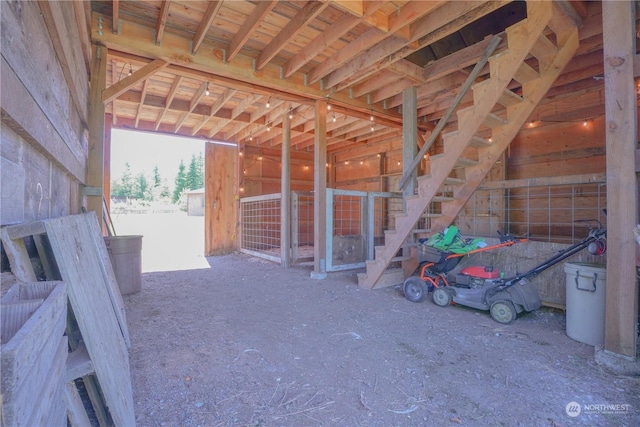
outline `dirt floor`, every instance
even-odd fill
[[[458,306],[438,307],[429,299],[417,304],[406,300],[397,286],[368,292],[357,287],[355,272],[330,273],[325,281],[310,279],[310,265],[284,269],[276,264],[239,253],[218,257],[203,257],[202,219],[181,214],[126,215],[115,220],[118,234],[143,234],[142,291],[124,297],[132,346],[129,353],[137,426],[394,426],[640,426],[640,378],[613,374],[595,362],[593,347],[567,337],[564,312],[545,308],[521,316],[511,326],[496,323],[484,312]],[[2,273],[2,289],[9,287],[8,273]]]
[[[278,265],[242,254],[198,259],[195,269],[175,271],[151,271],[148,259],[141,292],[125,297],[131,341],[130,362],[138,426],[526,426],[638,426],[640,422],[640,378],[613,375],[595,363],[594,348],[566,337],[564,312],[544,309],[522,316],[508,327],[494,322],[487,313],[455,306],[441,308],[428,301],[412,304],[394,287],[369,292],[357,288],[354,272],[330,273],[325,281],[310,279],[310,267],[282,268]],[[159,249],[143,245],[143,260]]]

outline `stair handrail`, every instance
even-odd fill
[[[450,106],[446,112],[438,122],[438,123],[427,140],[411,163],[400,181],[399,186],[402,190],[409,180],[413,172],[417,167],[423,157],[434,142],[448,121],[450,117],[458,106],[464,96],[475,81],[482,69],[484,68],[490,57],[503,39],[498,35],[494,35],[492,39],[479,61],[471,72]]]

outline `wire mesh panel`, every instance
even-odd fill
[[[281,238],[281,193],[244,198],[240,200],[241,226],[241,251],[275,261],[280,262],[281,258],[280,254]]]
[[[403,212],[403,202],[402,195],[398,193],[372,193],[374,204],[373,240],[375,246],[380,246],[385,244],[385,231],[395,229],[395,221],[396,215]]]
[[[327,225],[331,227],[331,264],[334,268],[360,264],[366,260],[366,236],[364,228],[364,224],[365,218],[363,209],[366,198],[366,193],[358,192],[344,192],[334,191],[332,203],[332,221]]]
[[[478,190],[469,200],[456,218],[456,224],[465,235],[495,237],[496,230],[530,238],[537,241],[561,243],[574,243],[584,237],[586,224],[579,220],[598,220],[606,227],[606,217],[603,213],[606,203],[606,183],[587,183],[581,184],[533,186]]]

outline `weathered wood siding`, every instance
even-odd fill
[[[36,2],[0,2],[1,26],[1,125],[1,169],[2,194],[0,220],[2,225],[77,213],[80,207],[80,185],[84,183],[86,175],[87,143],[88,75],[81,46],[89,40],[81,40],[75,18],[73,2],[43,3],[42,7]]]

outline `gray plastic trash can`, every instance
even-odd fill
[[[605,323],[606,286],[606,265],[602,264],[577,262],[575,263],[565,263],[564,268],[566,276],[566,332],[569,337],[577,341],[595,346],[604,345]]]

